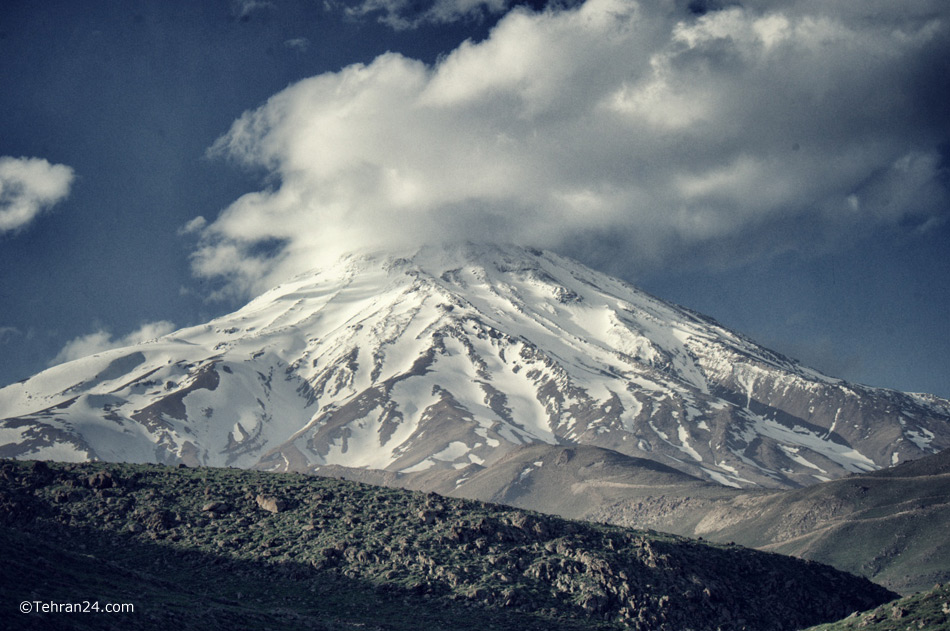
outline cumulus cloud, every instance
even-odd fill
[[[902,3],[753,2],[712,11],[713,3],[637,3],[630,0],[589,0],[580,7],[535,12],[513,8],[482,42],[466,42],[431,66],[395,53],[295,83],[238,119],[210,152],[272,173],[272,187],[240,198],[205,227],[193,263],[197,275],[227,279],[232,290],[255,292],[344,249],[406,246],[433,240],[480,239],[524,242],[577,254],[587,244],[609,242],[627,259],[646,265],[670,265],[690,251],[729,257],[806,244],[900,223],[922,224],[947,216],[946,170],[950,120],[946,115],[950,52],[950,11],[944,3],[919,0]]]
[[[0,158],[0,235],[24,229],[40,214],[67,197],[74,177],[74,171],[68,166],[51,164],[46,159],[32,158],[16,158],[5,156]]]
[[[85,357],[108,350],[142,343],[165,335],[175,330],[174,324],[167,321],[157,321],[143,324],[140,328],[120,338],[114,338],[110,332],[104,329],[70,340],[50,362],[50,366]]]

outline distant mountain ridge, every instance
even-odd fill
[[[625,283],[553,253],[512,246],[464,245],[425,248],[407,255],[349,255],[332,266],[300,276],[265,293],[232,314],[136,346],[116,349],[55,367],[0,391],[0,457],[178,463],[301,471],[340,466],[405,475],[425,474],[442,485],[458,486],[526,445],[588,445],[654,461],[693,476],[733,487],[793,488],[915,459],[950,446],[950,400],[854,385],[822,374],[760,346],[704,316],[653,297]]]
[[[459,497],[474,498],[581,520],[654,530],[725,543],[729,542],[821,562],[867,578],[905,595],[950,581],[950,543],[945,530],[950,518],[950,450],[884,469],[795,489],[735,489],[696,478],[661,464],[594,447],[533,445],[519,449],[458,485],[423,474],[383,475],[365,470],[328,467],[321,474],[410,489],[429,489]]]

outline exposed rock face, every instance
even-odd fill
[[[0,391],[0,456],[67,460],[148,461],[302,471],[335,465],[400,474],[426,474],[435,482],[459,484],[526,444],[591,445],[662,463],[693,476],[731,486],[788,488],[876,469],[950,447],[950,401],[853,385],[821,374],[766,349],[700,315],[644,294],[631,286],[553,254],[511,247],[460,246],[456,249],[423,250],[409,258],[354,256],[273,289],[233,314],[134,347],[118,349],[56,367]]]

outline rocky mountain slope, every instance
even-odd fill
[[[891,600],[896,595],[876,585],[824,565],[728,545],[711,545],[656,533],[577,522],[494,505],[311,476],[222,469],[102,464],[54,464],[0,461],[0,549],[5,565],[0,577],[4,628],[196,629],[268,628],[273,629],[543,629],[734,630],[781,631],[837,619]],[[88,602],[100,612],[16,612],[17,604]],[[132,605],[119,613],[105,612],[105,605]]]
[[[893,467],[797,489],[778,490],[736,489],[693,477],[664,465],[595,447],[532,445],[513,451],[491,467],[477,472],[457,487],[453,478],[428,473],[400,474],[339,467],[324,467],[322,474],[410,489],[429,489],[459,497],[483,500],[580,519],[651,529],[780,552],[825,563],[872,580],[905,595],[928,588],[936,582],[950,582],[950,540],[945,529],[950,520],[950,450]]]
[[[145,343],[70,362],[0,390],[0,456],[70,461],[89,460],[179,463],[303,472],[338,465],[393,475],[424,474],[436,484],[459,487],[526,445],[592,446],[658,463],[697,478],[733,487],[791,488],[884,467],[950,447],[950,401],[855,385],[828,377],[768,350],[698,314],[647,295],[622,282],[551,253],[514,247],[465,245],[421,250],[407,256],[353,255],[273,289],[233,314]]]

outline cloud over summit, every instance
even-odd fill
[[[535,12],[517,7],[502,18],[485,41],[464,43],[432,66],[397,54],[300,81],[239,118],[211,151],[272,174],[272,187],[240,198],[205,228],[194,262],[196,274],[229,279],[233,288],[253,292],[320,263],[321,257],[349,249],[403,246],[432,240],[493,239],[566,249],[607,236],[643,264],[668,263],[682,250],[726,241],[754,248],[829,238],[883,225],[943,221],[947,214],[946,147],[950,132],[945,102],[950,51],[950,9],[926,0],[900,4],[871,2],[842,8],[819,2],[759,2],[696,14],[681,3],[637,3],[626,0],[590,0],[578,8]]]

